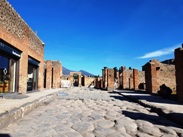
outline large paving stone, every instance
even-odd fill
[[[109,120],[103,120],[105,119],[96,121],[96,124],[94,124],[98,127],[105,128],[112,128],[113,127],[115,123]]]
[[[90,132],[94,130],[94,127],[92,123],[85,122],[81,122],[79,123],[74,123],[72,127],[74,129],[78,131],[79,132]]]
[[[129,133],[136,132],[137,130],[137,124],[135,123],[136,122],[126,117],[122,118],[124,119],[118,119],[116,122],[115,128],[116,126],[116,128],[125,127],[126,131]]]
[[[138,128],[138,130],[142,132],[153,136],[160,137],[164,134],[162,133],[161,133],[159,129],[154,126],[154,127],[144,125],[140,125]]]
[[[136,136],[139,137],[154,137],[154,135],[150,135],[142,132],[137,132]]]
[[[173,129],[169,128],[168,128],[165,126],[158,126],[160,125],[157,126],[161,131],[162,132],[169,135],[176,136],[177,136],[177,134]]]
[[[107,128],[103,128],[99,127],[95,129],[94,132],[96,136],[97,137],[102,137],[113,134],[114,133],[115,133],[117,132],[113,129]]]
[[[105,119],[104,118],[103,116],[98,114],[96,113],[97,112],[93,113],[89,116],[95,120]]]

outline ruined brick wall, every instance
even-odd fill
[[[176,49],[174,55],[175,53],[175,60],[176,76],[176,84],[177,96],[177,100],[183,102],[183,45],[182,48],[178,48]]]
[[[139,85],[141,83],[145,83],[145,72],[143,71],[138,71],[139,81]]]
[[[137,69],[133,69],[133,89],[136,90],[138,89],[139,83],[139,71]]]
[[[169,87],[173,90],[175,90],[175,85],[176,87],[175,80],[175,66],[173,65],[169,65],[161,63],[157,60],[153,60],[147,63],[143,66],[143,70],[145,71],[145,75],[146,87],[147,92],[152,93],[158,93],[156,92],[160,89],[159,87],[163,84],[164,84]]]
[[[87,87],[91,85],[93,82],[93,85],[96,78],[92,77],[84,76],[84,86]]]
[[[104,81],[103,83],[103,79],[102,77],[100,81],[101,83],[101,89],[103,89],[104,85],[103,87]]]
[[[133,77],[133,70],[131,70],[127,69],[123,71],[124,75],[123,76],[123,80],[127,81],[125,82],[123,82],[123,88],[126,89],[130,89],[130,77]],[[133,83],[132,81],[131,86],[132,88]]]
[[[100,89],[101,88],[101,84],[102,78],[96,78],[95,81],[95,88]]]
[[[80,72],[70,72],[70,78],[69,78],[72,84],[74,81],[73,75],[76,74],[80,77],[78,77],[79,81],[78,80],[79,84],[78,86],[81,86],[82,84],[82,79],[81,81],[82,75],[82,73]]]
[[[145,90],[146,89],[145,80],[145,72],[143,71],[138,71],[138,75],[139,79],[138,77],[139,81],[138,89],[144,89]]]
[[[129,89],[134,89],[134,80],[132,75],[129,79]]]
[[[123,70],[122,69],[124,68],[120,67],[119,70],[119,88],[122,89],[122,74]]]
[[[119,87],[121,87],[123,89],[130,89],[130,88],[133,84],[132,82],[130,85],[130,77],[133,77],[133,70],[126,69],[126,67],[125,66],[121,66],[119,72]]]
[[[102,82],[101,86],[102,84],[101,88],[103,89],[107,89],[108,82],[107,84],[108,75],[107,72],[108,74],[107,69],[109,68],[105,67],[102,69]]]
[[[28,61],[28,56],[29,56],[35,59],[40,62],[39,65],[38,84],[38,89],[41,90],[43,89],[44,77],[44,46],[43,42],[39,39],[31,29],[20,16],[12,7],[6,0],[0,0],[0,10],[1,14],[0,19],[0,39],[4,40],[5,41],[22,52],[20,60],[19,73],[19,83],[18,88],[19,86],[19,92],[23,92],[25,93],[27,89],[27,79]]]
[[[64,80],[70,80],[70,75],[62,75],[61,79]]]
[[[46,89],[51,89],[52,87],[52,69],[53,65],[52,67],[52,61],[51,60],[47,60],[46,62],[45,60],[46,71],[45,69],[46,73]]]
[[[104,86],[105,80],[104,82],[105,78],[104,74],[105,75],[104,73],[104,69],[102,69],[102,77],[101,84],[101,88],[104,89],[105,88]]]
[[[116,85],[117,83],[116,88],[119,88],[120,85],[119,80],[120,82],[119,71],[114,68],[114,72],[115,76],[114,76],[116,83],[117,81]]]
[[[176,80],[175,73],[175,65],[169,65],[160,63],[159,66],[160,66],[160,70],[158,71],[159,73],[157,75],[158,78],[157,81],[159,84],[159,86],[163,84],[164,84],[169,87],[174,91],[176,91],[176,82],[175,78]]]
[[[53,88],[60,88],[61,86],[61,79],[62,73],[61,75],[62,71],[62,66],[60,62],[61,61],[52,61],[53,65]]]
[[[125,74],[126,70],[125,72],[126,68],[125,66],[121,66],[119,72],[119,78],[120,84],[120,88],[125,89],[126,87],[127,80],[126,82],[127,79],[126,78],[126,72]]]
[[[108,67],[107,72],[107,90],[109,91],[113,91],[114,89],[114,69],[109,69]]]
[[[107,81],[108,77],[108,70],[107,72],[108,68],[106,67],[104,67],[104,76],[103,81],[104,79],[104,85],[103,85],[105,90],[106,88],[107,90],[108,83],[108,79]]]

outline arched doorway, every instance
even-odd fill
[[[70,72],[70,80],[74,87],[75,86],[81,86],[82,83],[81,80],[82,73],[80,72]]]

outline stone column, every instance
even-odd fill
[[[107,85],[108,85],[107,81],[108,77],[107,79],[108,74],[107,73],[107,67],[104,67],[104,89],[107,89]]]
[[[134,90],[138,90],[139,81],[138,70],[137,69],[133,69],[133,78],[134,86]]]
[[[104,84],[103,79],[100,80],[101,84],[101,87],[99,88],[103,88],[103,82]]]
[[[27,73],[28,69],[28,54],[25,52],[24,51],[21,55],[19,69],[19,85],[18,92],[21,93],[26,93],[27,91],[27,82],[28,76],[27,78],[28,71]]]
[[[143,70],[145,71],[145,75],[146,87],[146,91],[149,93],[157,93],[157,91],[159,88],[159,83],[157,81],[157,70],[159,70],[159,68],[160,67],[156,66],[156,62],[157,61],[153,60],[149,62],[143,66]]]
[[[102,90],[104,87],[104,69],[102,69],[102,75],[101,86]]]
[[[121,67],[122,75],[122,88],[125,89],[127,88],[127,78],[126,71],[125,73],[126,67],[124,66]]]
[[[109,91],[113,91],[114,89],[114,69],[107,69],[107,90]]]
[[[46,89],[51,89],[52,79],[52,61],[48,60],[46,62],[45,60],[46,68]]]
[[[175,49],[175,54],[174,52],[175,56],[175,61],[176,77],[176,85],[177,99],[178,101],[183,102],[183,45],[182,43],[182,48],[179,48]]]
[[[130,76],[129,81],[129,89],[134,89],[134,82],[133,84],[134,80],[133,82],[133,78],[134,77]]]
[[[60,80],[61,76],[61,72],[62,70],[61,69],[62,67],[60,62],[58,61],[53,61],[53,88],[60,88],[61,86],[60,82],[61,84],[61,78]]]

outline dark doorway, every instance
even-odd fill
[[[0,92],[4,93],[9,92],[17,92],[18,90],[18,73],[19,69],[18,71],[19,61],[16,59],[14,59],[8,56],[4,55],[1,55],[0,53]]]
[[[38,86],[38,67],[31,64],[28,64],[28,74],[27,87],[27,91],[31,91],[39,89],[37,88]]]
[[[79,86],[79,75],[78,74],[74,74],[73,77],[74,81],[73,85],[75,86]]]

